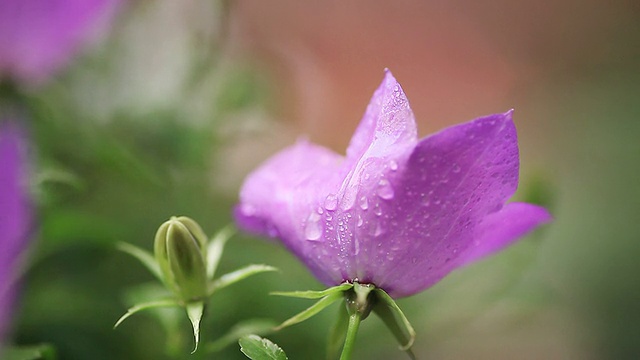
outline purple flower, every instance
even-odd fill
[[[551,220],[549,213],[541,207],[524,203],[505,203],[515,192],[518,184],[519,158],[515,126],[512,121],[512,111],[484,117],[446,129],[420,140],[417,136],[415,120],[406,96],[392,74],[387,70],[384,80],[373,96],[344,156],[303,140],[277,154],[248,176],[240,192],[240,202],[235,211],[236,221],[241,228],[256,234],[277,238],[309,267],[316,277],[327,285],[336,285],[346,281],[375,284],[396,298],[417,293],[433,285],[453,270],[480,258],[499,251],[539,225]]]
[[[24,181],[25,169],[23,150],[24,145],[20,129],[11,123],[4,123],[0,122],[0,163],[2,167],[0,171],[0,344],[8,325],[11,308],[15,294],[15,278],[17,274],[17,268],[20,256],[26,246],[31,216],[30,207]]]
[[[0,5],[0,78],[6,73],[17,80],[33,83],[41,82],[56,70],[66,63],[78,45],[101,17],[113,9],[113,5],[120,0],[1,0]]]

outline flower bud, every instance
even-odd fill
[[[189,302],[201,299],[206,296],[207,290],[206,267],[206,259],[207,237],[195,221],[186,217],[173,217],[161,225],[156,234],[154,248],[156,259],[160,267],[166,285],[181,299],[185,302]]]

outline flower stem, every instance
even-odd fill
[[[349,320],[347,332],[345,341],[340,360],[350,360],[353,349],[354,348],[355,340],[360,323],[361,319],[361,313],[355,312],[349,316]]]

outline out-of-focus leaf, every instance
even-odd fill
[[[25,346],[18,346],[4,348],[1,353],[2,359],[7,360],[56,360],[56,354],[55,350],[53,346],[49,344],[39,344],[41,345]]]
[[[286,360],[288,359],[284,351],[280,347],[269,340],[255,335],[250,335],[240,339],[239,342],[242,353],[252,360]]]
[[[349,315],[346,306],[341,306],[338,313],[338,317],[336,321],[329,334],[329,337],[327,343],[327,360],[337,360],[340,355],[341,349],[345,340],[345,336],[347,332],[349,321]]]

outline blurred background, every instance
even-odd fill
[[[239,321],[257,317],[281,321],[311,305],[304,300],[270,297],[268,291],[322,289],[304,267],[278,244],[240,234],[230,241],[220,266],[221,273],[255,262],[278,266],[282,272],[259,275],[212,296],[202,329],[203,350],[191,356],[191,333],[186,317],[140,313],[112,331],[114,322],[153,278],[135,259],[114,249],[115,241],[125,241],[150,250],[157,227],[172,215],[187,215],[198,221],[210,236],[231,221],[231,212],[242,180],[257,164],[303,135],[342,154],[386,68],[391,69],[409,97],[421,136],[484,115],[514,109],[521,150],[521,184],[515,198],[546,205],[556,220],[499,255],[457,272],[426,292],[398,301],[419,334],[414,347],[418,359],[637,359],[640,355],[640,125],[640,3],[632,0],[490,1],[327,1],[319,3],[282,0],[267,2],[204,1],[104,0],[90,13],[52,11],[66,1],[45,2],[28,0],[15,21],[0,23],[1,116],[19,119],[30,132],[31,184],[38,211],[37,228],[23,272],[22,287],[9,342],[17,345],[52,344],[61,359],[244,359],[236,343],[216,352],[206,352],[206,346],[222,336]],[[326,336],[337,311],[337,305],[306,322],[268,336],[284,348],[291,359],[323,359]],[[38,63],[31,68],[11,66],[11,46],[35,50],[44,33],[52,36],[56,19],[66,26],[82,15],[85,20],[64,42],[67,54],[58,55],[43,75]],[[354,357],[360,359],[405,359],[381,321],[372,318],[362,324]],[[17,10],[2,5],[0,19]]]

